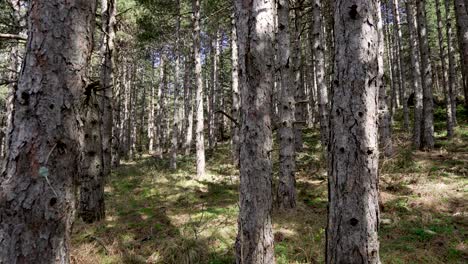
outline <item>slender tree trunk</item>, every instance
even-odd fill
[[[193,137],[193,117],[194,113],[193,100],[193,83],[192,79],[193,75],[193,59],[191,55],[189,55],[189,60],[186,64],[186,70],[185,74],[187,79],[184,86],[187,91],[187,95],[185,105],[186,103],[186,129],[184,145],[185,155],[189,155],[191,152]]]
[[[393,121],[394,114],[398,106],[397,94],[398,84],[397,65],[395,62],[395,49],[393,44],[394,42],[392,35],[390,32],[390,25],[388,21],[389,13],[390,9],[387,3],[386,8],[387,12],[386,13],[387,20],[387,24],[384,29],[387,41],[388,51],[388,55],[391,80],[391,91],[390,108],[390,112],[391,120]]]
[[[116,74],[118,82],[114,84],[117,89],[114,90],[113,98],[114,104],[114,108],[113,115],[114,123],[112,132],[113,136],[112,141],[112,153],[111,157],[112,157],[111,163],[113,168],[120,166],[120,157],[121,153],[120,149],[123,137],[122,134],[123,129],[122,124],[122,93],[124,89],[125,74],[124,67],[118,67],[121,61],[122,60],[117,60],[120,62],[116,63],[115,69],[119,72]],[[120,55],[117,55],[117,59],[121,57]]]
[[[325,75],[325,68],[324,45],[324,40],[322,28],[322,7],[321,0],[313,0],[312,12],[313,22],[312,26],[313,38],[313,52],[315,68],[315,75],[316,79],[320,121],[320,129],[322,145],[324,150],[326,150],[328,145],[329,126],[329,115],[328,92],[326,84]]]
[[[393,153],[392,131],[391,126],[391,114],[388,108],[388,103],[386,89],[386,84],[384,80],[384,74],[385,40],[384,31],[383,27],[382,14],[379,9],[379,37],[380,39],[378,63],[379,63],[379,68],[382,72],[381,80],[378,89],[378,101],[378,126],[379,144],[379,148],[385,157],[390,157]]]
[[[165,108],[164,102],[165,92],[167,83],[166,80],[166,71],[165,64],[166,58],[163,50],[160,58],[160,81],[157,92],[156,116],[156,121],[155,144],[155,153],[158,158],[162,158],[162,143],[163,145],[162,139],[162,135],[164,115],[164,106]]]
[[[180,74],[180,50],[179,46],[180,38],[180,0],[177,0],[176,36],[175,51],[176,60],[175,63],[174,93],[174,119],[172,135],[172,143],[171,154],[170,167],[173,171],[177,169],[177,163],[178,141],[178,134],[181,121],[181,109],[179,105],[179,100],[180,80],[179,82]]]
[[[239,124],[240,118],[240,97],[239,88],[238,55],[237,33],[236,26],[236,19],[235,14],[233,14],[232,23],[231,43],[232,49],[232,85],[232,116]],[[239,140],[240,142],[239,128],[238,124],[233,123],[232,128],[232,150],[233,162],[237,167],[239,164]]]
[[[72,2],[60,0],[41,1],[33,0],[31,3],[29,31],[33,33],[28,40],[24,66],[19,78],[18,87],[14,100],[14,110],[9,139],[9,147],[4,168],[0,177],[0,216],[1,222],[0,263],[35,263],[42,262],[69,263],[69,258],[71,227],[74,219],[76,182],[79,168],[78,159],[80,153],[79,140],[81,131],[77,119],[79,100],[84,91],[86,70],[92,46],[96,5],[96,1],[84,1]],[[60,40],[50,37],[52,31]]]
[[[336,73],[333,90],[330,130],[329,165],[329,204],[326,252],[326,263],[380,263],[379,254],[378,229],[379,219],[378,194],[378,158],[379,154],[378,145],[378,94],[379,88],[383,81],[383,71],[381,46],[383,42],[380,36],[381,25],[380,16],[380,1],[372,0],[360,0],[356,1],[336,0],[335,7]]]
[[[450,7],[450,1],[445,1],[445,5],[446,33],[447,44],[448,58],[448,97],[450,101],[451,113],[452,117],[451,118],[454,126],[457,126],[456,109],[455,86],[456,82],[455,59],[455,54],[453,42],[452,23],[452,19]]]
[[[453,136],[454,132],[454,125],[452,117],[451,99],[450,98],[448,86],[448,72],[445,49],[444,45],[443,30],[443,24],[441,10],[440,0],[435,0],[436,7],[437,25],[438,36],[439,52],[439,56],[441,61],[442,79],[442,85],[446,103],[447,132],[447,136],[450,140]]]
[[[103,169],[104,165],[102,144],[101,123],[100,99],[97,86],[87,87],[85,94],[85,100],[82,115],[84,123],[83,129],[84,133],[81,139],[82,149],[80,167],[80,191],[79,210],[78,214],[85,222],[90,223],[101,220],[105,217],[104,190],[104,173]]]
[[[292,44],[293,42],[291,61],[293,80],[295,91],[295,121],[294,125],[295,135],[295,147],[296,151],[301,151],[303,148],[303,143],[302,132],[306,120],[305,115],[305,107],[309,101],[305,99],[304,85],[301,76],[303,64],[302,61],[301,45],[302,23],[302,13],[300,7],[303,1],[301,0],[294,0],[294,24],[293,39]]]
[[[295,111],[294,86],[292,85],[290,77],[292,74],[290,62],[291,61],[289,23],[289,0],[279,0],[277,5],[278,21],[278,32],[277,37],[280,80],[279,111],[279,123],[278,138],[280,150],[279,151],[279,167],[280,165],[277,199],[278,204],[281,209],[290,209],[295,208],[296,204],[295,175],[295,154],[294,131]]]
[[[202,71],[201,63],[200,42],[200,0],[193,0],[193,19],[194,23],[193,38],[194,51],[195,69],[196,95],[195,107],[196,111],[196,127],[195,134],[196,142],[197,164],[197,178],[204,178],[205,174],[205,157],[204,134],[203,92]]]
[[[411,52],[412,78],[412,85],[414,88],[414,114],[413,137],[413,146],[416,148],[421,148],[423,110],[423,92],[421,74],[420,57],[419,48],[418,31],[416,19],[414,9],[414,1],[406,1],[406,9],[409,32],[409,43]]]
[[[236,241],[236,263],[242,263],[271,264],[275,263],[271,217],[272,203],[272,166],[270,154],[272,150],[271,97],[274,84],[274,26],[275,0],[255,0],[251,1],[235,0],[236,9],[239,51],[239,72],[242,102],[241,115],[240,183],[240,210],[238,222],[238,233]]]
[[[102,124],[101,128],[103,165],[103,177],[105,178],[109,176],[111,171],[112,138],[113,116],[113,108],[114,104],[113,100],[114,80],[114,46],[117,8],[115,0],[101,0],[101,14],[103,38],[103,42],[101,48],[102,63],[100,77],[101,87],[103,90],[100,102],[100,106],[102,114]]]
[[[433,86],[432,69],[430,59],[428,36],[425,5],[426,0],[419,0],[417,3],[417,19],[419,27],[418,26],[419,45],[421,57],[421,66],[423,94],[423,118],[422,133],[421,146],[423,149],[430,150],[434,148],[434,135],[433,112],[433,103],[432,84]]]
[[[409,129],[409,114],[406,96],[406,78],[405,74],[406,70],[405,66],[404,53],[402,42],[403,37],[402,36],[402,31],[400,27],[400,8],[398,0],[392,0],[392,5],[394,17],[394,32],[395,40],[397,48],[396,52],[397,56],[396,61],[398,71],[399,87],[399,93],[400,103],[403,107],[404,127],[405,129]]]
[[[456,16],[459,35],[460,49],[461,57],[463,68],[463,82],[465,102],[465,107],[468,107],[468,10],[468,3],[464,0],[454,0],[455,10]]]
[[[147,136],[148,134],[148,151],[150,155],[154,155],[155,129],[155,96],[156,95],[155,88],[155,70],[154,66],[155,66],[156,57],[153,53],[152,55],[151,68],[151,86],[150,97],[149,101],[150,101],[148,117]]]

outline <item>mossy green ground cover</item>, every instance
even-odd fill
[[[208,176],[200,181],[193,180],[195,167],[193,158],[181,157],[178,161],[178,171],[169,171],[169,162],[144,155],[136,161],[126,162],[111,175],[106,188],[107,218],[103,221],[90,225],[77,221],[74,227],[72,263],[169,263],[173,264],[198,263],[234,263],[233,246],[237,230],[238,198],[238,172],[230,163],[229,144],[221,144],[211,153],[207,153]],[[410,143],[411,135],[396,122],[394,140],[397,152],[393,157],[381,160],[380,175],[381,205],[381,258],[383,263],[466,263],[468,259],[467,227],[468,223],[468,117],[466,109],[458,108],[459,125],[454,139],[446,140],[443,110],[436,111],[436,149],[429,153],[412,150]],[[323,263],[327,205],[326,169],[316,129],[306,129],[304,137],[304,151],[298,154],[299,171],[297,175],[298,207],[295,212],[280,212],[275,210],[273,214],[277,263]],[[273,155],[275,175],[277,178],[277,156]]]

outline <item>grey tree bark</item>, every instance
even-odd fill
[[[421,73],[423,92],[423,117],[421,146],[423,149],[430,150],[434,148],[434,133],[433,110],[433,100],[432,87],[433,83],[430,56],[427,28],[426,11],[425,7],[426,0],[418,0],[416,5],[417,9],[418,32],[421,61]]]
[[[414,88],[414,99],[415,103],[414,110],[413,137],[413,146],[416,148],[421,148],[422,121],[423,115],[423,92],[421,74],[420,56],[419,49],[418,31],[414,8],[414,0],[410,0],[406,2],[406,9],[409,32],[409,42],[411,53],[412,77],[412,85]]]
[[[156,94],[155,87],[156,84],[154,79],[155,77],[155,65],[156,57],[153,53],[151,63],[151,86],[149,102],[148,125],[147,129],[148,143],[148,151],[150,155],[154,154],[155,131],[155,106],[156,102],[155,98]]]
[[[91,50],[96,7],[96,1],[72,1],[56,0],[44,1],[32,0],[31,3],[29,31],[33,33],[28,40],[24,66],[19,78],[18,88],[14,96],[14,111],[8,144],[9,150],[0,178],[0,263],[36,263],[40,261],[48,263],[69,263],[70,233],[75,211],[75,194],[79,165],[80,146],[79,141],[81,130],[78,124],[78,106],[86,84],[86,70]]]
[[[80,165],[80,191],[78,216],[86,223],[92,223],[100,220],[105,217],[104,188],[104,172],[103,140],[101,132],[101,122],[102,114],[101,109],[102,103],[99,92],[101,86],[97,85],[90,85],[86,87],[84,102],[82,106],[81,114],[83,122],[83,131],[82,138],[80,139],[82,147]]]
[[[231,56],[232,64],[232,106],[232,116],[239,124],[240,118],[240,96],[239,89],[238,56],[239,56],[238,51],[237,37],[236,20],[235,14],[233,14],[232,22],[231,43],[232,52]],[[239,150],[240,149],[239,142],[240,144],[239,126],[236,124],[232,124],[232,150],[233,162],[237,167],[239,164]]]
[[[379,154],[378,143],[378,92],[382,82],[383,71],[381,45],[383,45],[380,35],[381,25],[379,14],[380,8],[380,0],[359,0],[355,1],[335,0],[335,54],[336,74],[333,88],[330,129],[329,166],[329,205],[326,250],[326,263],[380,263],[379,254],[378,229],[379,218],[378,195],[378,158]]]
[[[196,93],[195,97],[196,125],[195,134],[196,142],[197,170],[197,178],[204,178],[205,174],[205,157],[204,134],[203,92],[202,71],[201,63],[200,42],[200,0],[193,0],[192,4],[193,12],[193,24],[194,28],[193,33],[194,57],[195,63],[195,71]]]
[[[302,131],[305,126],[306,122],[306,108],[308,101],[305,96],[305,92],[304,85],[302,78],[302,67],[303,69],[302,56],[301,44],[302,36],[302,17],[301,6],[304,0],[293,0],[294,6],[294,23],[292,37],[292,44],[291,65],[292,69],[293,81],[295,92],[295,121],[294,125],[295,135],[295,148],[297,152],[303,149],[303,144]]]
[[[279,67],[280,83],[280,94],[278,98],[279,104],[279,128],[278,133],[279,149],[279,179],[277,195],[277,202],[280,209],[291,209],[296,207],[295,174],[296,167],[295,162],[295,136],[294,132],[295,110],[295,100],[294,96],[295,90],[291,82],[291,77],[292,73],[291,66],[291,57],[289,25],[289,0],[279,0],[277,4],[278,24],[278,29],[277,38]]]
[[[112,149],[112,138],[113,116],[114,96],[113,98],[114,82],[114,44],[115,38],[117,9],[115,0],[101,0],[101,18],[102,22],[103,42],[101,46],[101,53],[102,61],[100,78],[102,93],[100,102],[100,106],[102,114],[101,121],[102,152],[103,158],[103,174],[104,178],[108,177],[111,171]]]
[[[240,161],[240,209],[238,221],[238,233],[236,241],[236,262],[245,264],[250,263],[275,263],[271,217],[272,203],[272,166],[270,154],[272,150],[271,100],[274,83],[274,37],[275,29],[274,24],[275,0],[255,0],[249,1],[235,0],[239,54],[239,72],[241,92],[241,138]]]
[[[457,125],[456,108],[455,88],[456,82],[455,59],[455,51],[453,43],[453,37],[452,26],[453,24],[452,13],[450,9],[450,5],[451,1],[445,1],[445,8],[446,32],[448,59],[448,95],[450,102],[451,112],[453,125],[455,126]]]

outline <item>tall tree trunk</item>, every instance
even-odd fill
[[[239,163],[239,145],[240,137],[239,132],[240,110],[240,97],[239,88],[238,55],[238,51],[236,23],[236,19],[235,14],[233,14],[232,23],[231,43],[232,53],[232,89],[232,117],[237,121],[237,125],[233,123],[232,128],[232,150],[233,162],[237,167]]]
[[[200,42],[200,0],[193,0],[193,24],[194,28],[193,33],[194,57],[195,63],[195,71],[196,93],[195,103],[196,105],[195,109],[196,111],[196,127],[195,131],[196,145],[197,167],[197,178],[204,178],[205,174],[205,157],[204,134],[203,92],[202,71],[201,63]]]
[[[153,53],[152,55],[151,68],[151,86],[150,97],[149,101],[150,101],[148,117],[147,136],[148,134],[148,151],[150,155],[154,154],[155,131],[155,102],[156,104],[155,95],[156,95],[155,88],[155,66],[156,57]]]
[[[429,47],[427,26],[425,4],[427,0],[419,0],[417,3],[417,19],[419,27],[418,26],[419,45],[421,57],[421,73],[423,92],[423,118],[422,133],[421,146],[423,149],[430,150],[434,148],[434,134],[433,111],[433,98],[432,89],[433,81]]]
[[[412,78],[412,85],[414,88],[414,112],[413,135],[413,146],[416,148],[421,148],[422,129],[423,109],[423,92],[421,74],[420,57],[419,48],[418,31],[416,19],[414,9],[414,0],[410,0],[406,2],[406,9],[409,32],[409,43],[411,52]]]
[[[403,107],[404,127],[405,129],[409,129],[409,115],[407,102],[405,92],[406,94],[406,83],[405,78],[406,80],[405,71],[406,73],[405,64],[403,46],[401,42],[403,38],[402,33],[400,26],[400,21],[399,0],[392,0],[392,5],[394,17],[394,32],[395,40],[397,48],[396,52],[397,56],[396,61],[398,71],[399,89],[399,93],[400,103]]]
[[[116,20],[117,9],[115,0],[101,0],[101,14],[103,38],[103,42],[101,48],[102,63],[100,77],[101,87],[103,90],[100,102],[100,106],[102,113],[101,129],[103,164],[103,177],[105,178],[109,176],[111,171],[112,138],[113,116],[113,108],[114,104],[113,100],[114,80],[114,47]]]
[[[460,49],[461,57],[463,68],[463,82],[465,102],[465,107],[468,107],[468,3],[464,0],[454,0],[455,10],[456,16],[459,35]]]
[[[320,125],[320,129],[322,145],[324,150],[327,150],[328,143],[329,129],[329,113],[328,92],[326,84],[325,75],[324,39],[322,28],[322,5],[321,0],[313,0],[312,13],[313,21],[312,27],[313,37],[313,53],[315,68],[315,75],[317,86],[318,103],[319,107]]]
[[[379,148],[385,157],[390,157],[393,153],[392,131],[391,126],[391,114],[388,108],[388,102],[386,90],[386,84],[383,78],[384,73],[385,41],[384,31],[383,27],[382,14],[379,9],[379,37],[380,39],[378,63],[379,63],[379,68],[382,72],[381,81],[378,88],[378,108],[378,126],[379,144]]]
[[[279,149],[279,179],[277,197],[278,206],[282,209],[290,209],[295,208],[296,204],[295,175],[295,150],[294,133],[295,109],[294,86],[292,85],[290,77],[292,73],[290,63],[291,59],[290,46],[289,19],[289,0],[279,0],[277,5],[278,23],[278,30],[277,37],[280,80],[279,111],[279,128],[278,133]]]
[[[192,55],[189,55],[189,60],[186,64],[185,69],[185,73],[186,79],[184,87],[187,92],[187,95],[185,103],[186,115],[186,129],[184,145],[185,155],[189,155],[191,152],[193,137],[193,116],[194,112],[193,101],[193,83],[192,79],[193,75],[193,59]]]
[[[381,23],[379,14],[380,10],[380,1],[372,0],[360,0],[356,1],[336,0],[335,7],[336,73],[333,90],[330,130],[329,165],[329,204],[326,252],[326,263],[380,263],[379,256],[378,229],[379,218],[378,195],[378,158],[379,154],[377,130],[378,102],[378,93],[380,85],[382,85],[383,71],[381,47],[383,43],[380,37]]]
[[[303,148],[303,144],[302,131],[306,122],[305,113],[306,113],[305,108],[308,102],[305,97],[304,85],[301,78],[303,65],[302,60],[301,40],[302,30],[302,18],[301,6],[304,0],[294,0],[294,25],[293,30],[292,43],[293,47],[291,59],[294,88],[295,90],[295,121],[294,125],[295,135],[295,147],[296,151],[301,151]]]
[[[443,31],[443,24],[441,10],[440,0],[435,0],[436,7],[437,25],[438,36],[439,52],[439,56],[441,61],[442,79],[442,85],[446,103],[446,115],[447,121],[446,119],[447,129],[447,136],[450,140],[453,136],[454,132],[454,125],[452,117],[451,99],[450,98],[448,86],[448,72],[446,56],[444,44]]]
[[[450,1],[445,1],[445,5],[446,33],[447,44],[448,60],[448,97],[450,101],[451,112],[453,125],[457,125],[456,110],[456,103],[455,88],[456,82],[455,59],[455,54],[453,42],[452,23],[452,19],[450,7]]]
[[[166,57],[163,50],[161,51],[160,64],[160,72],[159,77],[160,79],[158,88],[157,93],[156,116],[156,121],[155,144],[155,153],[158,158],[162,158],[162,143],[163,145],[162,139],[162,135],[164,115],[164,109],[165,105],[164,104],[165,92],[167,83],[166,78],[166,70],[165,65]]]
[[[101,124],[100,97],[98,93],[98,85],[88,86],[85,92],[84,108],[82,114],[84,124],[83,129],[84,132],[81,139],[82,150],[80,164],[80,189],[79,210],[78,214],[85,222],[90,223],[101,220],[105,217],[104,190],[104,173],[103,169],[104,165],[102,143]]]
[[[240,209],[238,221],[238,233],[236,241],[236,263],[243,263],[270,264],[275,263],[274,250],[274,242],[271,219],[272,201],[272,164],[270,154],[272,150],[271,97],[275,79],[274,66],[274,28],[275,0],[255,0],[251,1],[235,0],[236,9],[239,51],[239,71],[242,103],[241,112],[240,184]]]
[[[75,209],[75,184],[79,169],[78,158],[80,153],[79,140],[81,131],[77,119],[79,100],[84,91],[87,64],[92,47],[92,37],[96,7],[96,1],[76,1],[72,2],[60,0],[41,1],[33,0],[31,3],[29,31],[33,33],[28,40],[24,66],[19,78],[18,89],[14,98],[14,110],[6,162],[0,178],[0,216],[1,222],[0,263],[34,263],[41,262],[69,263],[70,235]],[[59,39],[52,37],[50,31],[54,33]]]
[[[180,74],[180,50],[179,46],[180,38],[180,0],[177,0],[176,36],[175,51],[176,60],[175,63],[174,93],[174,117],[173,122],[172,141],[171,154],[170,167],[173,171],[177,169],[177,163],[178,141],[178,134],[181,123],[181,109],[179,105],[179,99],[180,81],[179,82]]]

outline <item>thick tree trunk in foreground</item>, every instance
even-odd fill
[[[416,19],[414,9],[414,1],[406,1],[406,9],[409,32],[410,41],[409,41],[411,53],[412,77],[412,85],[414,88],[414,112],[413,135],[413,146],[416,148],[420,148],[421,146],[422,122],[423,114],[423,92],[421,74],[420,58],[419,47],[418,32]]]
[[[238,233],[236,241],[236,262],[240,264],[270,264],[275,263],[274,252],[274,242],[271,219],[272,201],[272,164],[270,156],[272,150],[271,97],[274,84],[274,20],[275,0],[255,0],[251,1],[235,0],[236,9],[239,51],[239,71],[242,103],[241,116],[240,183],[240,209],[238,221]]]
[[[195,74],[196,92],[195,96],[196,126],[195,131],[196,145],[197,167],[197,178],[203,178],[205,175],[205,157],[204,134],[203,92],[202,71],[200,47],[200,0],[193,0],[193,19],[194,23],[193,38],[194,51],[195,69]]]
[[[466,0],[454,0],[455,10],[459,36],[460,49],[460,53],[463,67],[462,66],[463,72],[464,93],[465,99],[465,106],[468,107],[468,4]]]
[[[418,31],[421,59],[421,73],[423,92],[423,111],[421,147],[426,150],[430,150],[434,148],[434,133],[433,110],[433,103],[432,84],[433,86],[432,70],[430,58],[426,15],[425,4],[426,0],[417,1],[417,11]]]
[[[291,59],[290,50],[289,17],[289,0],[280,0],[277,7],[278,17],[278,32],[277,36],[280,79],[280,93],[278,98],[279,104],[279,124],[278,137],[280,150],[279,151],[279,167],[280,165],[277,199],[277,203],[281,209],[293,209],[296,205],[295,174],[296,165],[295,164],[295,144],[294,139],[295,103],[294,94],[295,90],[290,78],[292,72],[290,63]]]
[[[349,1],[345,0],[336,0],[335,7],[336,72],[333,90],[330,130],[329,175],[329,205],[326,250],[326,263],[380,263],[379,256],[378,228],[379,218],[378,195],[378,158],[379,154],[377,130],[378,92],[382,83],[381,44],[380,34],[381,24],[379,15],[380,9],[380,1],[370,0]]]
[[[92,37],[95,15],[95,1],[72,1],[56,0],[44,1],[32,0],[31,5],[31,16],[30,31],[34,32],[28,41],[24,67],[20,77],[14,102],[15,110],[8,144],[9,150],[4,169],[1,174],[0,197],[0,263],[69,263],[70,233],[75,211],[75,185],[78,174],[80,147],[79,143],[80,131],[77,120],[79,100],[84,91],[86,67],[92,46]]]

